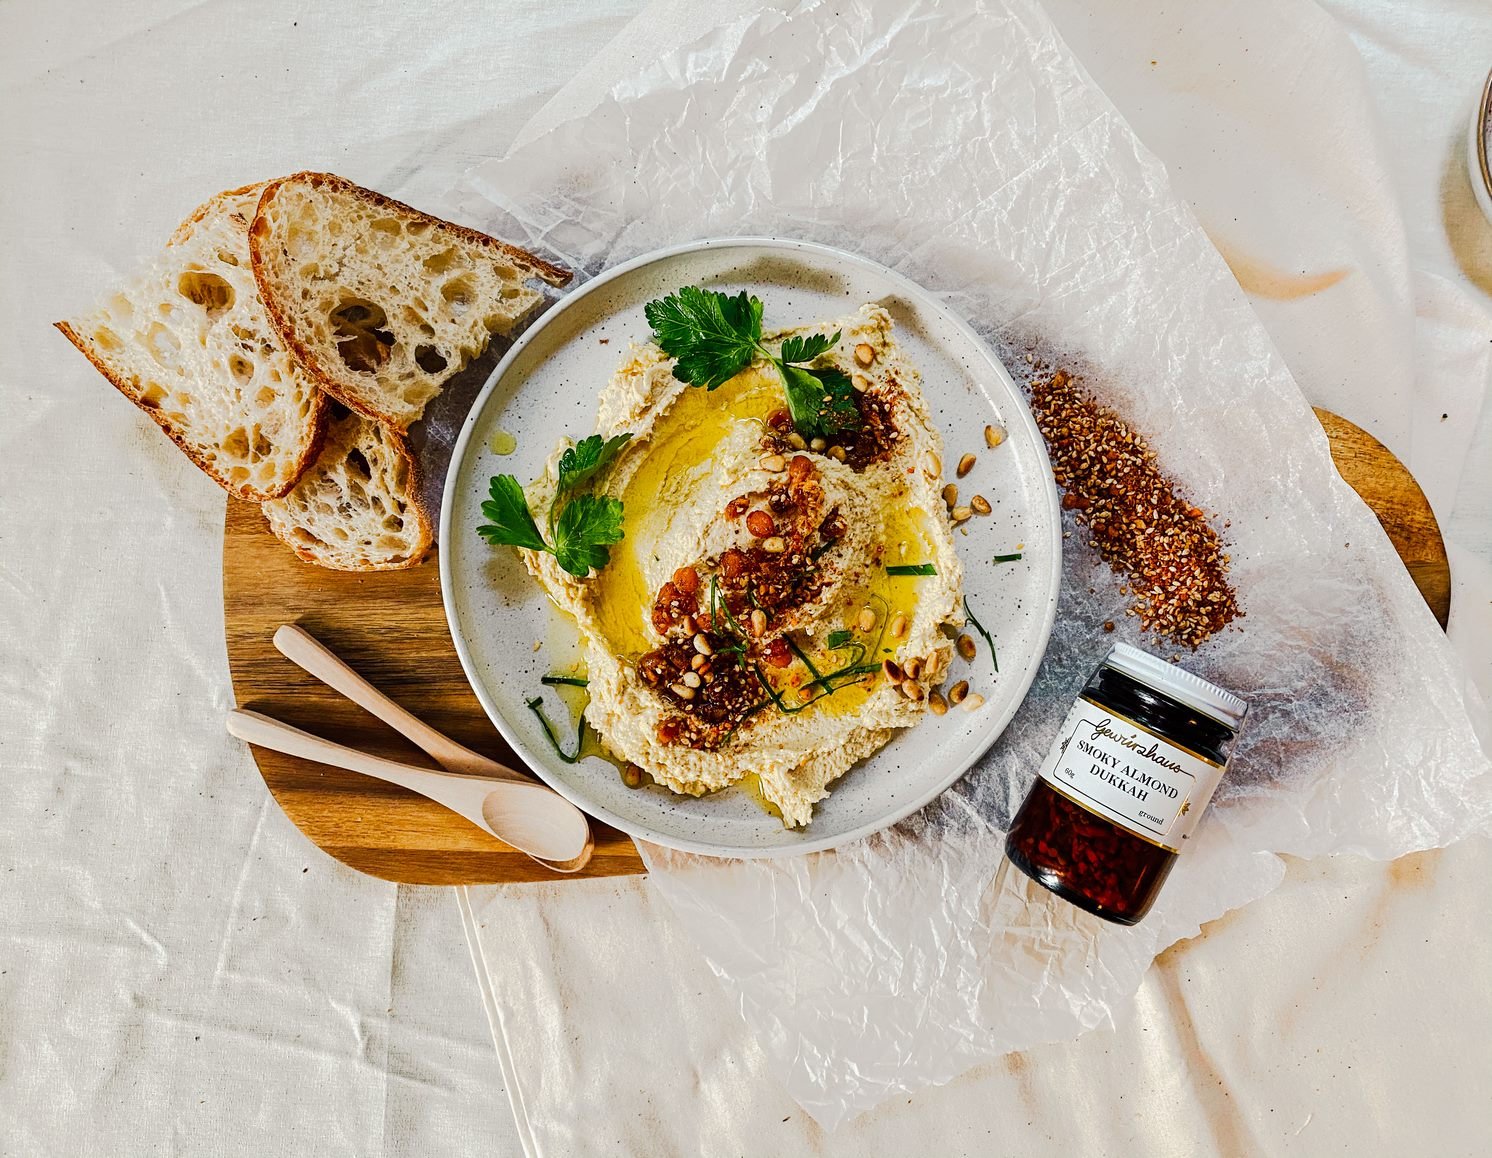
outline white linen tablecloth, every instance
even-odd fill
[[[196,203],[219,189],[298,168],[324,167],[433,209],[469,165],[500,153],[539,107],[598,52],[597,63],[525,132],[657,49],[704,31],[720,9],[667,3],[636,18],[636,3],[319,7],[209,2],[0,7],[0,255],[0,655],[0,1153],[860,1153],[930,1152],[1479,1153],[1492,1129],[1485,1084],[1492,1071],[1492,936],[1479,919],[1492,904],[1492,842],[1477,840],[1384,867],[1354,860],[1295,864],[1280,892],[1225,919],[1157,964],[1125,1026],[998,1064],[823,1136],[776,1090],[707,972],[684,963],[694,1003],[677,1023],[649,970],[670,936],[641,880],[568,884],[484,892],[476,912],[519,1108],[551,1104],[529,1082],[585,1064],[616,1074],[614,1132],[570,1137],[562,1114],[512,1122],[450,893],[388,886],[342,868],[312,848],[271,802],[246,753],[220,729],[232,697],[222,639],[219,557],[223,497],[49,328],[145,258]],[[1477,217],[1458,165],[1465,113],[1492,57],[1492,12],[1473,0],[1433,0],[1410,11],[1384,0],[1092,5],[1052,0],[1058,25],[1240,269],[1349,273],[1312,298],[1255,303],[1308,396],[1371,428],[1423,481],[1456,553],[1455,637],[1492,678],[1492,409],[1484,406],[1492,341],[1492,231]]]

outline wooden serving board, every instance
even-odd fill
[[[366,574],[333,573],[302,563],[270,533],[257,506],[230,499],[225,520],[223,575],[227,650],[237,702],[332,740],[424,766],[434,765],[407,741],[282,657],[270,640],[281,623],[300,623],[391,697],[463,744],[515,768],[524,766],[486,718],[459,665],[444,615],[435,560],[409,571]],[[389,880],[419,885],[563,880],[440,806],[403,789],[366,777],[256,748],[257,765],[275,800],[313,843],[353,868]],[[1450,578],[1444,545],[1430,507],[1407,469],[1366,432],[1327,411],[1317,411],[1331,441],[1333,458],[1344,477],[1375,511],[1442,626],[1448,617]],[[632,840],[615,830],[595,822],[596,852],[581,876],[626,875],[645,871]]]

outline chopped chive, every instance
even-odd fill
[[[993,558],[993,562],[997,564],[1020,560],[1023,556],[1022,552],[1014,552],[1014,553],[998,555]]]
[[[546,686],[570,686],[583,688],[588,687],[588,681],[586,677],[560,675],[544,675],[539,682]]]
[[[963,602],[968,620],[985,640],[988,645],[995,672],[998,673],[999,669],[995,643],[991,635],[979,621],[970,608],[966,595]]]
[[[937,574],[936,567],[930,563],[899,565],[890,565],[885,568],[887,576],[932,576]]]
[[[528,708],[537,716],[546,737],[558,758],[567,764],[576,764],[580,760],[584,742],[586,723],[582,716],[577,731],[577,741],[574,755],[566,753],[559,743],[552,726],[542,708],[542,699],[537,696],[527,701]]]

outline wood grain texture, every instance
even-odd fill
[[[335,573],[300,562],[269,530],[257,505],[229,500],[225,522],[223,581],[228,656],[238,706],[261,712],[331,740],[425,767],[437,766],[399,734],[295,666],[273,647],[272,634],[283,623],[299,623],[381,689],[439,730],[480,753],[519,769],[525,766],[489,722],[465,678],[449,636],[441,602],[438,568],[434,557],[412,570],[364,574]],[[562,879],[434,802],[380,781],[254,747],[257,765],[275,800],[312,842],[351,867],[384,879],[417,884],[494,883]],[[644,869],[632,840],[612,828],[593,821],[596,849],[590,864],[577,877],[642,873]]]
[[[1316,414],[1328,436],[1333,460],[1344,480],[1358,493],[1374,512],[1442,629],[1448,624],[1451,590],[1451,576],[1445,545],[1431,507],[1409,470],[1380,442],[1363,429],[1333,413],[1317,407]]]
[[[386,693],[452,738],[500,762],[521,768],[524,764],[489,723],[462,671],[445,623],[435,558],[412,570],[369,574],[340,574],[302,563],[270,533],[257,506],[230,499],[225,522],[223,573],[227,649],[237,703],[338,742],[431,768],[434,763],[396,733],[292,664],[274,648],[270,638],[282,623],[300,623]],[[562,879],[434,803],[391,784],[255,748],[259,770],[277,802],[312,842],[351,867],[384,879],[417,884],[496,883]],[[1367,433],[1326,411],[1318,411],[1340,472],[1374,510],[1442,626],[1449,611],[1449,566],[1434,516],[1408,470]],[[580,876],[636,875],[645,869],[629,837],[595,822],[596,855]]]

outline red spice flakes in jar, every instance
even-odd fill
[[[1126,576],[1140,627],[1193,649],[1244,613],[1228,577],[1231,559],[1203,511],[1181,496],[1174,481],[1160,468],[1155,452],[1113,411],[1097,403],[1064,370],[1031,384],[1031,410],[1047,443],[1056,483],[1065,491],[1061,503],[1087,531],[1089,543],[1114,570]]]
[[[1248,711],[1245,700],[1159,658],[1118,643],[1090,679],[1063,724],[1031,790],[1013,822],[1006,843],[1006,856],[1023,873],[1069,902],[1106,920],[1130,926],[1145,917],[1202,815],[1226,767],[1227,751]]]

